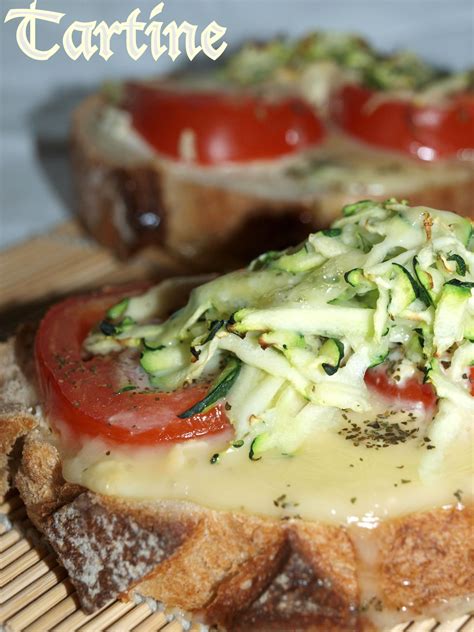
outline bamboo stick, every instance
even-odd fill
[[[127,632],[135,627],[151,614],[152,611],[147,603],[141,603],[134,608],[128,613],[122,617],[108,628],[106,632]]]
[[[9,582],[13,581],[16,577],[32,566],[41,559],[44,554],[44,549],[32,549],[18,558],[14,563],[8,566],[0,572],[0,587],[6,586]]]
[[[39,597],[58,584],[65,578],[66,572],[61,566],[43,575],[35,581],[24,588],[20,592],[15,595],[0,608],[0,621],[5,621],[33,602]]]
[[[92,614],[87,614],[81,609],[79,605],[77,606],[77,610],[55,626],[54,632],[71,632],[76,630],[82,626],[87,622],[91,620],[110,606],[110,602],[96,612]],[[68,598],[74,598],[74,595],[72,595]]]
[[[4,603],[10,599],[19,592],[32,584],[36,580],[55,568],[58,564],[54,554],[50,554],[20,574],[7,584],[2,593],[2,602]]]
[[[74,590],[71,583],[67,579],[55,585],[43,595],[36,599],[8,621],[9,627],[15,629],[24,630],[40,615],[46,612]]]
[[[135,603],[131,602],[124,603],[122,602],[115,602],[109,606],[101,613],[96,617],[95,617],[89,622],[79,628],[80,632],[97,632],[100,630],[104,630],[134,607]]]
[[[13,545],[21,540],[22,536],[20,532],[15,529],[11,529],[6,533],[0,536],[0,552],[3,552],[9,548]],[[4,561],[3,558],[2,556],[2,561]]]
[[[12,533],[15,534],[19,537],[12,541],[16,542],[11,546],[3,551],[0,562],[0,568],[4,568],[26,552],[33,548],[33,544],[27,540],[21,537],[21,535],[16,531],[12,531],[8,533]]]
[[[44,632],[47,630],[51,630],[55,627],[57,623],[61,622],[69,615],[79,608],[79,602],[75,593],[72,593],[61,601],[47,612],[41,616],[26,628],[24,632]]]
[[[156,612],[146,619],[140,624],[133,628],[133,632],[155,632],[162,629],[168,622],[167,616],[162,612]]]

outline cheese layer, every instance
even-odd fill
[[[250,460],[247,445],[228,448],[229,440],[192,440],[169,449],[148,449],[136,450],[112,448],[98,441],[89,441],[82,449],[66,458],[64,464],[65,478],[99,493],[134,499],[175,499],[191,501],[210,508],[246,512],[275,517],[300,516],[305,519],[371,527],[386,518],[447,505],[472,502],[473,443],[468,420],[445,454],[435,446],[430,449],[420,430],[404,442],[377,448],[367,433],[374,433],[364,422],[368,416],[352,413],[350,419],[360,430],[355,430],[342,416],[325,427],[319,425],[292,457],[270,452],[257,461]],[[408,431],[424,424],[419,414],[409,416],[400,412],[389,417],[391,422]]]

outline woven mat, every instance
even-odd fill
[[[0,513],[7,516],[11,524],[0,522],[0,623],[7,632],[75,632],[101,632],[106,630],[112,632],[181,632],[185,629],[179,620],[170,613],[154,611],[146,602],[141,604],[112,602],[93,615],[87,615],[80,609],[74,589],[53,554],[44,543],[27,518],[24,506],[18,495],[11,495],[0,507]],[[69,221],[51,232],[0,253],[0,331],[5,335],[12,332],[19,319],[36,314],[58,296],[101,285],[159,276],[183,271],[178,264],[163,253],[145,253],[128,264],[118,262],[107,251],[85,238],[77,224]],[[463,617],[454,621],[438,625],[432,620],[420,623],[396,626],[391,632],[460,632],[474,632],[474,618]],[[195,625],[189,629],[196,632],[201,626]]]

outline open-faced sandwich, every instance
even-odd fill
[[[389,200],[382,203],[364,201],[344,207],[341,219],[290,251],[264,253],[247,268],[213,279],[171,279],[153,287],[111,289],[66,300],[51,308],[41,323],[29,356],[17,353],[27,343],[21,336],[2,347],[4,405],[0,427],[4,457],[22,436],[24,447],[14,480],[34,524],[43,532],[68,572],[84,608],[91,612],[115,597],[147,596],[187,611],[197,619],[231,630],[382,630],[400,621],[428,617],[444,619],[470,611],[474,594],[472,497],[474,397],[474,251],[472,222],[456,214]],[[34,355],[35,371],[27,371]]]
[[[274,40],[262,45],[249,44],[230,56],[224,68],[197,75],[183,74],[153,81],[123,83],[87,99],[76,112],[73,127],[73,150],[79,213],[87,227],[99,240],[124,255],[148,244],[155,244],[211,270],[252,258],[264,249],[283,248],[303,240],[311,230],[324,228],[336,217],[342,205],[367,197],[383,200],[393,196],[439,208],[451,208],[460,213],[473,216],[474,93],[472,72],[451,73],[435,68],[409,52],[383,55],[356,36],[316,33],[298,41]]]

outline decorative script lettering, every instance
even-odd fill
[[[96,53],[106,61],[114,54],[114,44],[119,37],[124,39],[127,52],[134,61],[140,59],[147,51],[156,62],[165,53],[174,61],[184,52],[190,61],[202,54],[213,60],[219,59],[227,47],[227,43],[222,39],[228,29],[213,21],[199,32],[198,26],[185,21],[178,25],[175,20],[166,24],[155,19],[164,10],[164,2],[159,2],[151,11],[146,22],[141,19],[141,9],[132,10],[125,20],[111,23],[92,21],[74,21],[62,32],[61,41],[63,50],[73,60],[83,59],[90,60]],[[47,61],[61,50],[61,45],[57,40],[40,48],[37,44],[37,34],[41,22],[47,22],[59,25],[66,13],[37,8],[37,0],[33,0],[28,8],[9,9],[4,21],[19,20],[16,33],[17,44],[23,53],[34,60]]]

